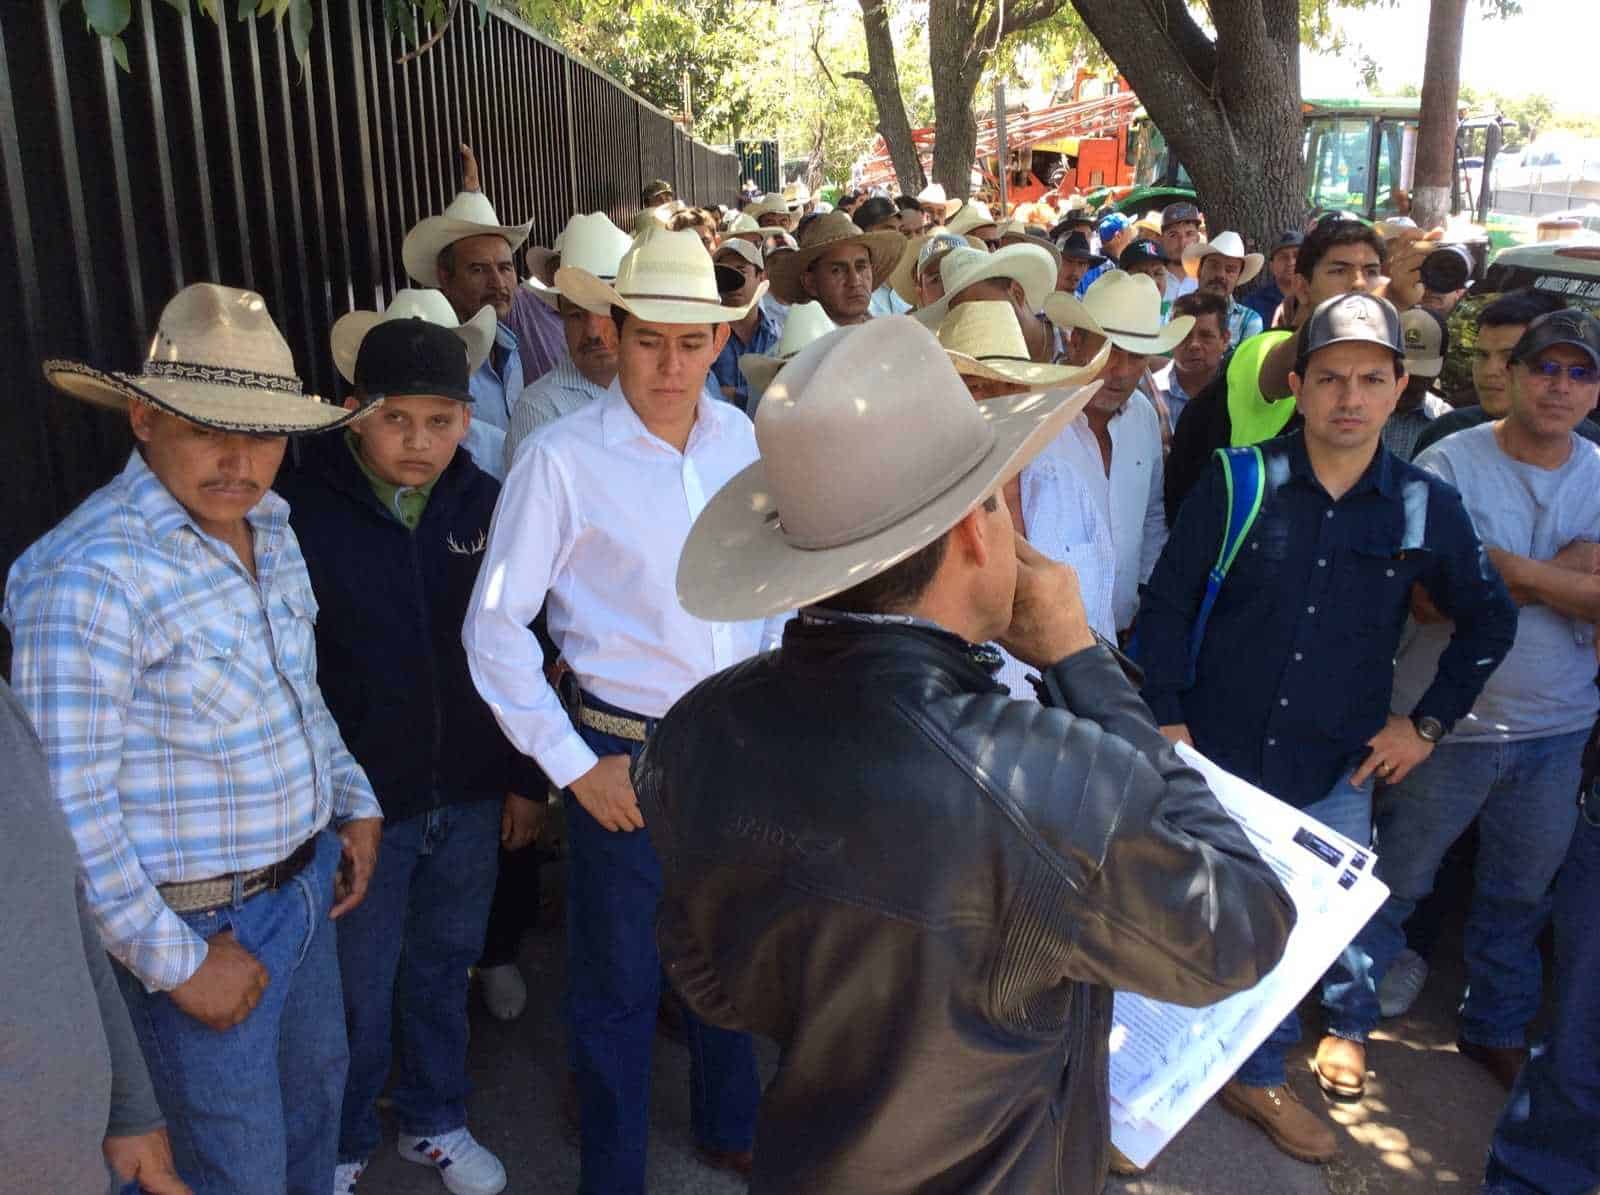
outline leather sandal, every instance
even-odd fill
[[[1326,1035],[1319,1042],[1312,1068],[1319,1085],[1327,1096],[1342,1101],[1359,1101],[1364,1095],[1366,1072],[1364,1044],[1333,1035]]]

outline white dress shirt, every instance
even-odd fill
[[[1079,469],[1095,478],[1108,508],[1116,560],[1112,613],[1119,632],[1131,626],[1138,607],[1138,586],[1147,580],[1166,542],[1168,532],[1163,499],[1163,456],[1160,418],[1152,401],[1137,389],[1108,424],[1113,453],[1108,477],[1096,438],[1083,415],[1073,425],[1083,424],[1087,435],[1068,441],[1064,436],[1058,441],[1072,451]]]
[[[605,397],[535,431],[522,445],[501,495],[462,634],[474,683],[514,745],[536,760],[554,785],[565,789],[598,761],[576,731],[544,674],[544,655],[529,625],[544,605],[551,637],[584,689],[603,701],[645,717],[660,717],[695,683],[760,651],[767,623],[710,623],[687,614],[676,597],[677,560],[695,518],[718,490],[759,456],[751,421],[734,406],[702,396],[685,453],[651,434],[615,384]]]

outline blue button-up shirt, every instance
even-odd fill
[[[501,481],[505,478],[505,439],[516,403],[524,388],[524,378],[516,334],[503,322],[497,325],[494,345],[488,357],[469,379],[469,389],[474,399],[471,423],[464,443],[478,466]]]
[[[79,851],[86,900],[108,950],[152,990],[170,990],[190,977],[206,956],[206,944],[161,899],[157,885],[213,877],[279,862],[330,821],[381,815],[367,776],[347,751],[318,687],[313,629],[318,607],[284,501],[270,491],[246,516],[254,539],[256,575],[253,579],[232,549],[202,532],[135,451],[122,472],[19,558],[9,575],[4,614],[14,640],[12,681],[45,745],[54,787]]]
[[[737,332],[731,329],[726,343],[711,367],[712,376],[720,387],[733,388],[735,392],[734,404],[743,410],[749,411],[749,382],[738,366],[739,359],[747,353],[770,355],[780,339],[780,329],[759,307],[757,321],[751,340],[745,343],[739,339]],[[719,391],[718,397],[726,398],[725,394]]]
[[[1451,641],[1415,711],[1450,725],[1466,715],[1515,637],[1517,614],[1503,583],[1489,562],[1455,488],[1380,449],[1361,479],[1338,501],[1331,498],[1315,477],[1301,435],[1294,434],[1262,443],[1267,478],[1260,512],[1228,575],[1209,618],[1193,678],[1189,676],[1189,633],[1221,544],[1230,505],[1221,465],[1214,459],[1187,500],[1145,591],[1138,627],[1146,672],[1144,697],[1161,725],[1186,723],[1198,749],[1232,772],[1301,808],[1325,797],[1343,773],[1366,756],[1366,743],[1387,721],[1397,651],[1415,581],[1456,625]]]

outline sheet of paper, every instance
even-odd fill
[[[1278,966],[1252,989],[1198,1010],[1167,1004],[1129,993],[1117,992],[1111,1040],[1112,1141],[1135,1163],[1146,1166],[1299,1002],[1385,899],[1388,889],[1373,875],[1374,853],[1227,772],[1193,750],[1180,745],[1179,752],[1205,779],[1223,807],[1239,822],[1260,854],[1280,879],[1298,911],[1297,923]]]

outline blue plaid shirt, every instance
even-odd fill
[[[45,744],[54,787],[80,855],[87,901],[107,948],[152,990],[170,990],[189,978],[205,958],[206,945],[164,902],[156,886],[256,868],[281,860],[329,822],[381,815],[366,775],[346,749],[317,686],[313,625],[318,610],[285,502],[271,491],[246,516],[254,535],[257,577],[254,581],[231,549],[203,533],[135,451],[125,469],[25,553],[10,570],[3,616],[14,637],[13,684]]]

